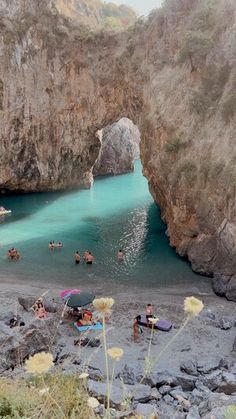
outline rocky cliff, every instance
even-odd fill
[[[132,121],[127,118],[121,118],[118,122],[108,126],[99,131],[98,134],[101,141],[101,146],[98,158],[94,166],[93,171],[94,176],[101,175],[115,175],[134,171],[134,160],[140,158],[140,133],[138,127],[134,125]]]
[[[236,301],[236,210],[235,206],[236,182],[235,160],[236,84],[236,5],[234,0],[210,0],[166,0],[165,6],[158,12],[152,14],[147,22],[138,21],[135,27],[117,35],[102,32],[97,34],[88,32],[85,28],[58,12],[53,1],[39,0],[14,0],[10,3],[1,1],[0,40],[0,186],[2,190],[20,190],[24,191],[49,190],[90,185],[92,179],[91,170],[98,156],[101,144],[95,133],[100,129],[124,116],[131,118],[141,130],[141,156],[144,169],[154,198],[161,208],[163,218],[167,224],[170,241],[180,255],[188,257],[195,271],[214,277],[213,281],[216,292]]]

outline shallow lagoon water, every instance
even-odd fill
[[[64,284],[104,284],[108,283],[134,285],[149,287],[161,287],[171,286],[178,283],[204,284],[205,279],[193,273],[188,263],[177,256],[175,252],[169,245],[165,232],[166,228],[160,217],[160,213],[149,192],[147,181],[142,175],[141,163],[137,160],[134,173],[111,177],[96,178],[93,188],[86,190],[73,191],[65,193],[47,193],[27,194],[2,197],[0,204],[12,210],[12,215],[1,220],[0,227],[0,263],[1,273],[5,276],[15,276],[26,281],[33,280],[38,283],[42,281],[48,281]],[[82,253],[89,248],[95,256],[95,263],[92,267],[84,264],[74,265],[73,254],[78,249]],[[14,246],[22,253],[22,259],[18,262],[8,261],[5,256],[7,249]],[[51,240],[62,241],[64,247],[60,250],[49,251],[48,244]],[[125,259],[124,263],[117,263],[116,254],[119,247],[125,251]]]

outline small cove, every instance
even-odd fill
[[[142,175],[142,169],[140,161],[136,161],[134,173],[111,177],[96,178],[93,188],[89,190],[83,190],[60,193],[46,193],[26,194],[2,197],[0,204],[12,210],[12,215],[4,218],[0,225],[0,259],[1,273],[6,277],[14,276],[25,281],[33,281],[38,285],[41,281],[62,284],[65,288],[67,284],[87,285],[91,286],[107,284],[150,287],[166,287],[179,284],[184,288],[188,284],[195,285],[203,289],[209,280],[193,273],[189,264],[180,258],[169,245],[165,232],[166,228],[160,217],[160,213],[149,192],[146,179]],[[94,253],[96,263],[92,266],[87,266],[83,264],[76,266],[73,259],[74,252],[79,249],[81,256],[86,249],[90,249]],[[6,255],[7,249],[14,246],[22,253],[22,259],[18,262],[7,261]],[[47,244],[52,240],[63,242],[63,249],[50,251]],[[126,256],[124,263],[117,263],[116,254],[119,248],[123,248]]]

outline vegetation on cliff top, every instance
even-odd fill
[[[104,3],[100,0],[55,0],[55,5],[58,11],[65,16],[74,20],[82,23],[92,27],[104,27],[110,29],[119,29],[127,27],[131,24],[136,20],[136,14],[133,9],[125,5],[118,6],[111,2],[107,3]]]

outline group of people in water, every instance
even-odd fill
[[[63,246],[61,242],[58,242],[50,241],[48,245],[49,249],[53,250],[56,249],[62,248]]]
[[[87,250],[84,253],[83,257],[83,261],[87,264],[93,264],[94,260],[94,257],[91,251]],[[76,251],[75,255],[74,256],[75,264],[79,264],[81,261],[81,257],[79,251]]]
[[[94,261],[94,257],[91,251],[87,250],[84,253],[83,257],[83,261],[87,264],[88,264],[92,265]],[[74,255],[75,265],[80,264],[81,260],[81,257],[79,252],[78,249]],[[123,261],[124,259],[124,253],[122,249],[120,249],[117,254],[117,257],[118,261]]]
[[[7,257],[11,260],[16,260],[16,261],[20,259],[21,256],[19,251],[15,248],[14,247],[10,249],[7,252]]]
[[[12,260],[19,260],[21,256],[19,251],[15,248],[14,247],[10,249],[9,249],[7,253],[7,257]],[[89,265],[92,265],[94,261],[94,256],[91,251],[87,250],[84,253],[83,258],[82,258],[85,263]],[[50,250],[59,249],[63,247],[63,244],[60,242],[49,241],[48,247]],[[76,265],[81,263],[81,259],[80,252],[77,250],[74,255],[74,260]],[[124,253],[122,249],[120,249],[117,253],[117,260],[120,262],[124,260]]]

